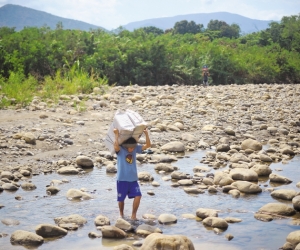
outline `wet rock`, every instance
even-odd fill
[[[268,203],[259,209],[258,212],[266,213],[266,214],[275,216],[277,215],[290,216],[295,214],[296,212],[293,208],[285,204],[277,203]]]
[[[207,172],[211,171],[211,168],[204,166],[196,166],[193,168],[193,172],[197,173],[200,172],[200,173]]]
[[[213,209],[199,208],[198,210],[197,208],[196,215],[196,216],[202,219],[204,219],[208,217],[218,217],[218,213],[217,210]]]
[[[269,166],[265,165],[257,164],[255,164],[251,169],[256,172],[258,176],[269,176],[272,172],[272,171]]]
[[[292,203],[295,210],[300,211],[300,195],[295,196],[292,200]]]
[[[235,237],[231,234],[226,234],[225,237],[229,242],[231,240]]]
[[[217,185],[224,186],[229,185],[234,182],[230,175],[226,173],[218,171],[216,171],[215,174],[214,180],[214,184]]]
[[[294,246],[300,243],[300,230],[296,230],[298,231],[294,231],[290,233],[289,233],[286,239],[286,241],[294,245]]]
[[[90,168],[94,167],[94,163],[93,163],[92,159],[88,158],[90,157],[84,156],[78,156],[76,159],[76,161],[77,165],[83,168]]]
[[[26,182],[21,184],[22,189],[27,190],[32,190],[36,189],[36,185],[32,183]]]
[[[30,176],[31,175],[31,171],[25,169],[21,169],[23,170],[20,170],[20,174],[24,176]]]
[[[58,225],[60,227],[70,231],[71,230],[76,230],[80,227],[76,224],[74,223],[62,223]]]
[[[254,194],[262,192],[262,189],[256,184],[246,181],[237,181],[231,184],[231,186],[235,187],[237,189],[241,192],[243,193]]]
[[[158,218],[158,222],[161,224],[170,224],[177,223],[177,217],[175,215],[171,214],[161,214]]]
[[[95,218],[94,223],[97,227],[98,226],[110,225],[110,221],[108,217],[101,215],[99,215]]]
[[[155,165],[154,169],[157,171],[173,172],[174,171],[178,168],[171,165],[172,164],[164,163],[159,163]]]
[[[130,246],[125,244],[122,244],[114,247],[113,246],[113,250],[133,250],[135,249]]]
[[[8,178],[6,179],[10,180],[14,179],[14,174],[13,176],[12,172],[8,171],[2,171],[0,175],[0,179]]]
[[[9,226],[15,226],[20,224],[21,223],[17,220],[13,219],[2,219],[1,221],[4,225]]]
[[[104,238],[121,239],[126,237],[127,235],[124,231],[114,226],[102,226],[101,229],[102,233],[102,237]]]
[[[161,147],[161,150],[171,152],[183,152],[185,151],[185,147],[183,143],[178,141],[173,141],[175,142],[171,142],[166,144]]]
[[[60,190],[58,187],[54,186],[49,186],[51,187],[47,187],[46,191],[48,194],[48,192],[52,195],[57,194]]]
[[[89,238],[101,238],[102,236],[102,235],[95,232],[89,232],[88,234]]]
[[[187,193],[193,194],[197,194],[204,193],[204,191],[203,190],[196,187],[192,187],[192,188],[185,187],[183,190]]]
[[[178,171],[174,171],[173,173],[172,171],[171,178],[174,179],[178,180],[187,179],[188,177],[188,175],[186,173]]]
[[[80,226],[85,224],[88,221],[85,218],[77,214],[73,214],[71,215],[62,217],[58,217],[54,219],[55,223],[57,224],[66,223],[66,224],[70,223],[74,223]]]
[[[127,221],[121,218],[118,218],[115,224],[116,227],[125,231],[129,231],[133,229],[132,225]]]
[[[148,181],[146,182],[150,181],[153,181],[154,179],[152,175],[148,172],[144,172],[146,171],[142,172],[139,172],[138,175],[138,179],[141,181]]]
[[[274,174],[273,173],[269,175],[270,182],[283,183],[288,184],[292,182],[293,181],[288,178],[280,175]]]
[[[211,193],[217,193],[218,192],[217,188],[216,188],[212,186],[211,185],[208,189],[208,192]]]
[[[79,170],[72,166],[66,166],[68,167],[63,167],[59,169],[58,169],[57,173],[62,174],[67,174],[65,175],[74,174],[78,174],[79,172]]]
[[[282,190],[276,190],[271,193],[271,196],[274,198],[286,200],[292,200],[297,194],[298,193],[294,190],[280,189]]]
[[[265,222],[268,222],[273,220],[273,216],[268,214],[260,213],[255,213],[254,216],[255,219]]]
[[[241,153],[237,153],[233,154],[230,158],[230,162],[233,163],[246,162],[250,162],[250,159]]]
[[[205,218],[202,222],[205,226],[216,228],[222,229],[226,229],[228,228],[228,224],[224,219],[216,217],[209,217]]]
[[[295,153],[291,148],[287,147],[286,147],[282,149],[281,148],[280,152],[285,155],[295,155]]]
[[[240,197],[240,191],[236,189],[232,189],[231,191],[230,189],[228,193],[233,197],[236,198]]]
[[[115,165],[111,164],[110,164],[106,166],[106,173],[117,173],[117,167]]]
[[[158,155],[154,154],[151,156],[151,160],[155,162],[167,163],[176,161],[178,160],[176,156],[172,155],[168,155],[167,153],[167,155],[163,154],[162,155],[156,154]],[[174,169],[177,169],[177,167],[173,166]]]
[[[266,154],[259,154],[259,157],[262,162],[273,162],[273,159]]]
[[[22,230],[18,230],[14,232],[13,232],[11,236],[10,241],[13,245],[17,245],[32,246],[38,246],[42,244],[43,244],[44,240],[43,237],[40,236],[34,233]]]
[[[37,235],[39,235],[43,237],[44,238],[55,237],[59,237],[67,235],[68,231],[65,229],[55,225],[47,224],[41,224],[37,226],[36,226],[35,230]]]
[[[227,144],[221,144],[217,146],[216,151],[219,152],[228,152],[230,150],[230,146]]]
[[[184,180],[179,180],[178,183],[180,186],[189,186],[194,184],[192,180],[188,179],[182,179]]]
[[[230,175],[233,180],[253,181],[257,181],[258,180],[258,176],[256,172],[255,171],[251,169],[247,169],[235,168],[230,171]]]
[[[158,233],[153,233],[146,237],[146,238],[141,248],[141,250],[157,249],[182,249],[195,250],[194,246],[191,240],[185,236],[181,235],[165,235]]]
[[[162,230],[161,229],[154,226],[153,226],[146,224],[142,224],[138,226],[135,231],[136,231],[137,234],[143,237],[147,237],[149,235],[153,233],[162,233]]]
[[[71,199],[82,199],[86,200],[94,198],[89,194],[78,189],[69,189],[67,192],[66,196]]]
[[[11,183],[4,183],[2,186],[3,189],[6,190],[13,191],[18,190],[18,187],[15,185]]]
[[[262,149],[262,144],[259,142],[253,139],[249,139],[251,138],[244,140],[241,145],[241,147],[243,150],[250,149],[255,150],[253,151],[258,151]]]
[[[242,219],[231,217],[226,217],[225,220],[227,223],[237,223],[242,222]]]

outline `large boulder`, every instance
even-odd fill
[[[190,239],[185,236],[181,235],[165,235],[158,233],[153,233],[146,237],[146,238],[140,250],[161,249],[161,250],[165,249],[165,250],[169,249],[186,250],[195,250],[194,246]]]
[[[286,200],[292,200],[297,194],[298,193],[294,190],[282,189],[278,190],[276,190],[271,193],[271,196],[274,198]]]
[[[295,210],[300,211],[300,195],[295,196],[292,200],[293,206]]]
[[[268,203],[259,209],[259,213],[260,212],[276,216],[276,215],[291,216],[295,214],[296,212],[293,208],[285,204],[279,203]]]
[[[237,181],[233,183],[230,185],[237,189],[241,192],[243,193],[252,194],[261,193],[262,191],[262,189],[256,184],[246,181]]]
[[[283,183],[288,184],[292,182],[293,181],[288,178],[280,175],[274,174],[273,173],[269,175],[270,182]]]
[[[218,217],[218,214],[217,210],[213,209],[211,209],[199,208],[198,210],[197,208],[196,215],[196,216],[202,219],[204,219],[208,217]]]
[[[235,168],[230,171],[230,175],[233,180],[253,181],[257,181],[258,180],[258,176],[256,172],[255,171],[251,169]]]
[[[234,182],[233,181],[233,180],[229,174],[222,172],[219,171],[215,172],[214,180],[214,184],[217,185],[224,186],[229,185]]]
[[[258,176],[269,176],[272,172],[271,168],[267,165],[257,164],[255,165],[251,168],[251,169],[256,172]]]
[[[158,218],[158,222],[161,224],[170,224],[177,223],[177,217],[175,215],[171,214],[161,214]]]
[[[86,156],[78,156],[76,159],[76,161],[77,165],[83,168],[92,168],[94,165],[93,160]]]
[[[36,226],[35,230],[37,235],[39,235],[45,238],[53,237],[57,237],[64,236],[69,232],[67,230],[61,227],[55,225],[47,224],[41,224],[37,226]]]
[[[300,230],[296,230],[298,231],[294,231],[290,233],[289,233],[286,239],[286,241],[292,243],[294,245],[296,245],[300,243]]]
[[[185,146],[182,142],[178,141],[173,141],[175,142],[170,142],[162,146],[161,148],[163,151],[174,152],[184,152],[185,150]]]
[[[127,235],[124,231],[120,229],[115,226],[102,226],[101,229],[103,238],[109,238],[118,239],[122,239],[126,237]]]
[[[256,140],[250,138],[245,140],[244,140],[241,145],[241,147],[243,150],[250,149],[255,150],[253,151],[258,151],[262,149],[262,144]]]
[[[37,246],[43,244],[44,240],[43,237],[40,236],[34,233],[22,230],[18,230],[14,232],[13,232],[11,236],[10,241],[13,245],[18,245],[33,246]]]

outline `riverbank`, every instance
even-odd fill
[[[299,171],[294,169],[289,173],[289,169],[283,167],[294,161],[300,153],[300,118],[299,103],[300,87],[296,85],[248,85],[212,86],[205,88],[200,86],[115,87],[102,96],[96,94],[72,96],[61,96],[60,103],[49,106],[36,98],[27,109],[17,110],[0,110],[0,135],[1,155],[0,168],[2,181],[1,186],[7,183],[18,188],[11,192],[7,187],[0,195],[5,197],[1,203],[1,218],[10,218],[7,208],[23,205],[33,199],[26,196],[37,189],[39,198],[44,193],[49,201],[65,199],[56,203],[62,210],[61,215],[83,211],[87,217],[87,225],[91,225],[99,214],[109,214],[111,223],[116,221],[117,208],[112,208],[115,189],[114,185],[115,159],[109,156],[103,141],[115,113],[119,109],[129,108],[138,112],[149,125],[153,154],[144,154],[139,156],[141,171],[149,173],[157,184],[144,178],[149,175],[140,175],[140,182],[145,184],[143,202],[150,205],[149,211],[140,207],[140,218],[147,214],[154,214],[155,227],[163,227],[163,233],[186,235],[190,228],[194,230],[201,228],[201,232],[206,235],[208,230],[213,230],[216,237],[227,235],[235,225],[263,225],[268,218],[257,211],[268,203],[285,204],[292,208],[299,203],[291,201],[299,191]],[[196,216],[199,208],[221,210],[218,217],[225,219],[225,214],[232,216],[228,211],[233,210],[234,217],[243,217],[241,222],[230,225],[227,230],[213,226],[204,226],[198,216],[191,221],[197,225],[181,224],[181,216],[173,206],[172,200],[155,211],[151,208],[152,198],[164,193],[159,188],[166,188],[168,197],[172,192],[179,192],[177,196],[186,198],[186,213]],[[98,179],[90,175],[98,169],[101,173],[101,178],[107,183],[106,190],[96,184],[89,185],[81,181],[74,185],[53,183],[59,190],[56,195],[47,190],[54,178],[60,181],[66,179],[72,183],[85,179],[88,183],[90,178],[96,183]],[[71,203],[75,209],[65,210],[61,208],[68,205],[67,193],[71,189],[81,189],[92,198]],[[159,223],[159,216],[166,213],[176,215],[180,229],[174,230],[167,226]],[[243,211],[238,212],[241,200],[256,203],[251,211],[257,216],[237,216]],[[105,204],[97,213],[93,206],[98,207],[101,202],[98,191],[93,191],[93,185],[104,192],[110,192]],[[291,198],[286,194],[269,198],[270,194],[278,189],[292,189],[296,194]],[[37,215],[41,224],[46,223],[54,224],[54,218],[60,214],[51,212],[43,221],[41,215]],[[74,104],[85,99],[86,111],[80,112],[74,108]],[[250,187],[245,188],[238,185],[240,180],[257,185],[255,193]],[[293,215],[284,215],[288,218],[283,220],[288,225],[299,217],[297,210]],[[201,152],[186,169],[185,166],[193,153]],[[2,224],[0,231],[10,237],[12,231]],[[63,239],[81,234],[82,228],[74,233],[70,232]],[[93,163],[88,167],[81,164],[80,157]],[[28,231],[34,232],[35,223],[25,227]],[[195,204],[195,196],[208,201]],[[13,226],[15,230],[26,229],[20,224]],[[134,234],[130,236],[138,241],[145,239]],[[271,212],[269,218],[277,222],[275,214]],[[184,206],[176,197],[174,205]],[[193,242],[202,235],[196,233],[195,239],[189,234]],[[238,236],[234,235],[232,242],[242,240]],[[164,204],[164,198],[160,196],[157,202]],[[222,249],[226,249],[230,241],[226,240]],[[87,206],[92,206],[92,214],[88,213]],[[48,202],[42,201],[43,206],[52,206]],[[246,238],[245,242],[251,250],[251,244]],[[43,179],[43,183],[37,185],[39,177]],[[153,191],[155,196],[148,195],[147,191]],[[20,221],[15,211],[14,220]],[[41,249],[45,248],[51,244],[42,244]],[[261,197],[265,197],[266,203],[261,203]],[[268,249],[268,245],[255,245]],[[93,229],[101,236],[101,230]],[[46,175],[50,175],[51,179],[44,179]],[[141,223],[149,222],[146,217]],[[212,233],[209,241],[214,242]],[[274,231],[276,226],[269,229]],[[244,169],[254,171],[250,173]],[[269,174],[262,174],[265,170]],[[280,247],[286,242],[282,241]],[[239,248],[239,242],[235,247]]]

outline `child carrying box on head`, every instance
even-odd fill
[[[133,203],[131,219],[136,220],[137,219],[136,215],[140,202],[142,196],[138,182],[138,178],[136,162],[136,154],[139,153],[148,148],[151,147],[151,144],[147,128],[145,128],[143,132],[146,138],[146,144],[143,145],[137,144],[137,140],[131,137],[119,145],[118,141],[119,137],[119,129],[114,129],[115,138],[114,147],[115,151],[117,155],[117,185],[118,199],[117,197],[119,208],[120,216],[124,218],[124,201],[127,195],[129,199],[134,198]]]

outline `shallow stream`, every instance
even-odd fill
[[[291,184],[273,186],[268,179],[260,179],[259,183],[264,191],[257,195],[242,195],[238,198],[234,198],[230,195],[220,191],[215,194],[209,194],[206,189],[205,194],[193,195],[187,194],[182,187],[171,187],[172,181],[162,181],[163,175],[157,173],[154,169],[154,164],[143,164],[138,166],[138,171],[149,171],[153,176],[155,181],[160,183],[160,187],[153,187],[150,183],[142,184],[141,188],[143,195],[138,212],[139,219],[146,213],[153,214],[157,217],[163,213],[170,213],[175,215],[178,220],[176,224],[170,225],[160,225],[156,220],[156,225],[167,235],[181,234],[187,236],[193,243],[196,249],[241,250],[273,250],[278,249],[283,245],[288,234],[293,231],[300,229],[300,225],[293,225],[292,221],[300,217],[298,212],[296,216],[286,219],[277,219],[270,222],[257,221],[254,217],[254,213],[265,204],[272,202],[283,202],[293,206],[290,201],[276,201],[265,188],[271,187],[283,189],[293,189],[300,192],[296,186],[300,176],[300,156],[291,159],[287,164],[277,163],[270,166],[274,172],[294,180]],[[87,224],[75,231],[69,231],[65,237],[45,241],[38,249],[68,249],[77,250],[82,249],[89,250],[110,249],[114,246],[125,243],[131,246],[134,241],[143,239],[138,237],[125,240],[111,240],[100,238],[92,239],[87,236],[89,232],[98,232],[93,221],[100,214],[107,216],[113,226],[119,216],[116,198],[116,174],[107,174],[104,167],[96,167],[80,176],[65,176],[54,173],[30,177],[32,181],[38,188],[32,191],[25,191],[20,188],[15,192],[3,191],[0,195],[0,203],[6,206],[0,209],[0,220],[7,219],[19,220],[20,225],[7,226],[0,222],[0,233],[5,233],[10,235],[0,238],[0,249],[24,249],[24,247],[11,245],[10,236],[15,230],[24,230],[35,232],[35,227],[39,224],[47,223],[54,224],[54,218],[74,214],[79,214],[88,220]],[[231,217],[240,218],[243,222],[231,224],[225,232],[217,234],[210,228],[204,227],[202,223],[194,219],[185,219],[182,214],[191,214],[196,215],[197,208],[210,208],[220,210],[219,218]],[[200,161],[204,155],[205,151],[197,151],[171,164],[178,167],[181,171],[193,175],[193,167],[203,165]],[[74,201],[66,199],[66,192],[71,188],[84,188],[93,193],[94,200]],[[70,182],[59,185],[60,191],[57,195],[47,196],[45,187],[50,184],[52,180],[61,180],[67,178]],[[125,216],[129,216],[131,212],[132,200],[125,199]],[[235,237],[230,241],[224,237],[228,232]],[[156,194],[151,196],[146,193],[151,190]],[[21,196],[23,200],[16,200],[15,196]],[[282,169],[278,173],[275,169]]]

